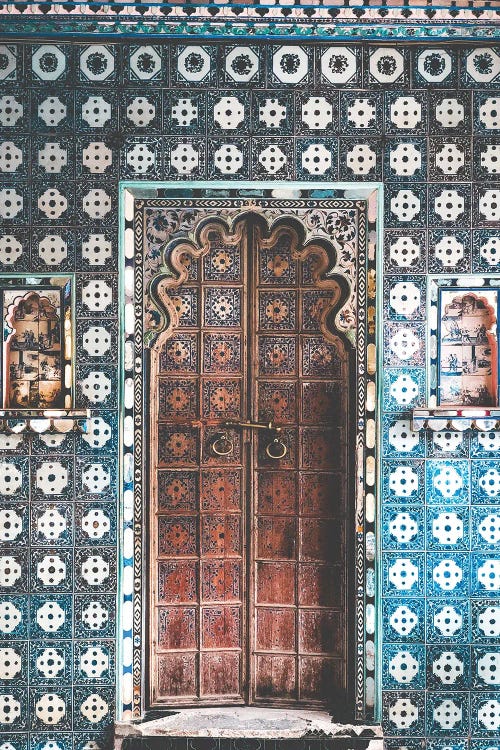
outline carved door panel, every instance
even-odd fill
[[[154,514],[151,554],[153,568],[150,641],[152,705],[176,704],[263,703],[269,705],[328,706],[346,691],[347,631],[346,541],[348,376],[345,350],[328,328],[328,316],[341,294],[336,282],[323,276],[330,261],[323,247],[301,248],[296,230],[285,225],[269,235],[252,220],[242,221],[230,235],[214,220],[203,228],[197,249],[177,248],[176,262],[182,281],[171,279],[169,294],[171,333],[157,359],[152,361],[151,396],[151,435],[158,436],[151,449],[151,495]],[[279,432],[236,425],[225,427],[224,422],[275,423]],[[286,448],[286,456],[276,460],[265,450],[278,439]],[[230,452],[221,456],[214,449],[214,440],[225,431]]]

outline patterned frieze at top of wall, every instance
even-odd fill
[[[264,37],[362,39],[415,39],[419,38],[454,39],[494,39],[500,36],[500,12],[496,0],[392,0],[336,0],[258,0],[205,3],[201,0],[191,0],[187,3],[135,2],[34,3],[36,2],[0,4],[0,29],[4,35],[46,34],[79,35],[91,34],[140,36],[147,35],[226,37],[252,35]]]

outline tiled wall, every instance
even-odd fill
[[[435,747],[465,747],[470,734],[475,749],[497,746],[500,736],[500,650],[495,645],[500,633],[499,517],[494,504],[500,493],[499,433],[413,433],[407,419],[411,405],[425,403],[427,383],[426,304],[428,275],[483,275],[500,271],[499,151],[500,58],[497,50],[438,44],[434,47],[351,45],[209,42],[95,44],[91,42],[6,43],[0,47],[0,272],[75,272],[78,400],[96,410],[90,434],[57,439],[0,437],[0,522],[2,589],[0,604],[0,723],[4,750],[96,748],[114,713],[117,474],[117,320],[118,304],[117,179],[276,179],[385,181],[385,280],[377,287],[383,296],[384,340],[382,471],[383,715],[390,746],[415,747],[427,736]],[[418,289],[416,304],[404,300],[407,283]],[[480,479],[487,473],[496,480],[486,486]]]

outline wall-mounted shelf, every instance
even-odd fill
[[[7,409],[0,409],[0,433],[4,434],[39,433],[66,433],[72,431],[85,432],[87,421],[91,415],[90,409],[62,409],[58,410],[36,409]]]
[[[447,406],[439,407],[429,408],[415,408],[412,412],[412,429],[416,431],[427,429],[435,431],[452,430],[462,431],[470,429],[475,429],[483,431],[500,430],[500,407],[473,407],[461,406],[453,407]]]

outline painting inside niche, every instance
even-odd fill
[[[63,359],[64,311],[63,288],[30,288],[25,286],[2,289],[3,343],[2,351],[3,391],[3,408],[31,409],[64,408],[63,375],[64,364]]]
[[[471,289],[455,290],[441,290],[439,309],[439,405],[470,406],[496,406],[498,402],[498,289]]]

